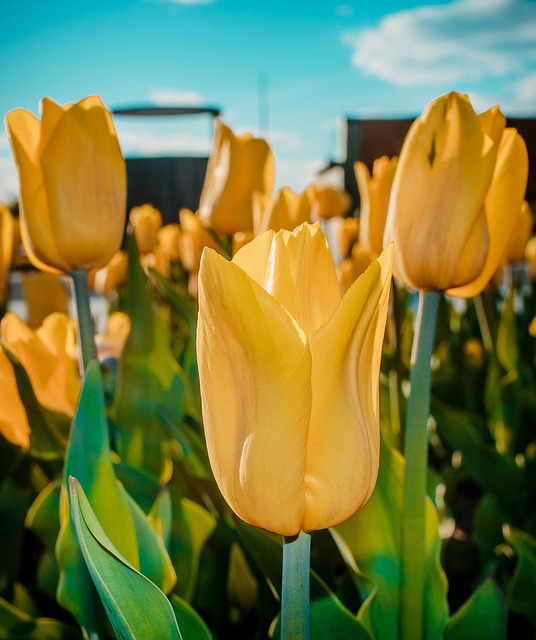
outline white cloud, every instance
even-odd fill
[[[377,26],[344,35],[344,41],[354,49],[352,63],[366,73],[395,84],[408,86],[472,80],[522,74],[536,65],[536,3],[532,0],[456,0],[447,4],[420,7],[390,14],[384,17]]]
[[[517,82],[515,87],[517,102],[521,108],[530,108],[533,112],[536,111],[536,70],[521,79]]]
[[[191,90],[181,90],[172,88],[154,87],[149,90],[150,99],[159,106],[197,106],[203,104],[205,101],[203,96],[198,92]]]

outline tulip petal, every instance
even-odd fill
[[[76,104],[64,112],[42,154],[41,163],[48,198],[51,226],[54,230],[59,252],[72,268],[91,268],[105,265],[120,247],[125,225],[126,203],[126,174],[124,162],[116,135],[110,135],[108,119],[103,105],[87,108],[82,104]]]
[[[340,301],[339,285],[332,257],[325,237],[318,224],[314,225],[303,224],[291,233],[285,230],[275,234],[272,246],[272,251],[268,262],[264,287],[273,296],[291,313],[309,338],[323,324],[331,317]]]
[[[504,130],[499,149],[493,178],[484,203],[489,235],[489,244],[485,263],[478,276],[465,286],[450,289],[446,292],[451,296],[467,298],[475,296],[485,288],[500,265],[520,216],[522,203],[525,193],[528,176],[528,154],[524,140],[515,129],[509,128]]]
[[[0,417],[0,434],[10,442],[20,447],[27,449],[30,447],[30,428],[25,410],[22,402],[20,398],[13,368],[0,345],[0,406],[2,406],[2,414]]]
[[[21,236],[28,257],[35,266],[41,269],[58,273],[67,270],[67,263],[58,251],[50,223],[45,189],[38,154],[40,143],[41,123],[34,115],[23,109],[17,109],[8,113],[5,119],[14,158],[18,168],[21,208],[20,216]]]
[[[302,528],[307,531],[326,528],[338,524],[351,516],[367,502],[374,488],[379,466],[379,372],[391,277],[393,249],[391,244],[345,294],[332,319],[315,333],[311,341],[313,402],[307,452],[305,487],[306,510]]]
[[[266,270],[270,254],[271,247],[275,232],[270,229],[256,237],[250,242],[242,247],[234,256],[232,261],[245,271],[254,280],[261,286],[264,286],[266,275]]]
[[[224,497],[235,512],[248,523],[285,535],[293,535],[299,533],[304,511],[304,470],[311,405],[311,362],[305,336],[286,311],[238,266],[207,249],[203,255],[199,277],[199,316],[197,336],[197,348],[204,424],[209,457],[216,480]]]

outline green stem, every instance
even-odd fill
[[[284,538],[283,551],[281,609],[281,640],[308,640],[310,636],[310,617],[309,606],[310,590],[309,586],[310,566],[310,553],[311,535],[302,531],[297,536]]]
[[[401,548],[402,580],[400,596],[400,640],[416,640],[424,637],[423,632],[425,548],[425,499],[427,482],[428,448],[427,426],[430,410],[431,372],[430,364],[432,355],[437,313],[440,296],[440,292],[419,292],[419,301],[411,359],[412,363],[410,375],[410,397],[408,398],[404,450],[406,460],[404,490],[404,503],[402,515]]]
[[[91,318],[89,292],[87,282],[87,271],[78,269],[73,271],[69,274],[72,279],[77,312],[78,330],[81,358],[81,369],[84,374],[91,360],[96,358],[97,354],[94,336],[94,330],[92,316]]]

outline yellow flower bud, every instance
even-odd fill
[[[311,216],[311,203],[309,194],[305,191],[300,194],[295,193],[290,187],[285,186],[270,195],[257,192],[253,194],[253,229],[255,236],[270,229],[277,231],[281,229],[291,230],[305,222],[310,222]]]
[[[374,255],[379,255],[383,249],[383,237],[388,208],[391,189],[398,161],[396,156],[390,159],[385,155],[373,161],[372,177],[365,163],[359,161],[353,164],[361,201],[359,220],[360,220],[360,244],[364,250]]]
[[[505,261],[513,264],[523,261],[525,257],[525,250],[532,233],[534,222],[532,211],[528,203],[525,199],[522,204],[517,223],[514,229],[506,250]]]
[[[231,235],[239,231],[253,231],[252,197],[254,192],[271,193],[275,179],[275,160],[268,144],[264,139],[256,138],[248,133],[238,137],[221,120],[217,120],[213,147],[208,163],[206,176],[199,204],[199,215],[204,224],[218,233]]]
[[[413,123],[404,142],[393,182],[383,242],[395,241],[394,275],[408,286],[423,290],[443,290],[468,283],[480,274],[485,262],[489,243],[483,202],[492,178],[497,151],[494,140],[483,131],[481,122],[466,96],[452,92],[433,101]]]
[[[145,204],[131,209],[129,216],[129,220],[132,226],[140,254],[145,254],[153,251],[157,241],[158,233],[162,225],[162,216],[160,211],[150,204]]]
[[[391,276],[392,246],[384,252],[341,298],[333,261],[325,238],[318,225],[303,224],[295,230],[263,233],[240,250],[230,262],[208,248],[203,255],[199,277],[199,312],[197,348],[204,425],[211,467],[222,494],[236,514],[247,522],[286,536],[336,525],[351,516],[365,504],[375,487],[379,462],[379,369]]]
[[[311,218],[315,220],[320,219],[327,219],[339,216],[342,217],[349,211],[351,204],[351,196],[345,191],[327,184],[317,184],[313,186]]]
[[[2,408],[0,415],[0,434],[8,441],[17,446],[27,449],[30,447],[30,428],[24,406],[20,398],[13,368],[1,345],[0,346],[0,404]]]
[[[121,285],[125,283],[127,275],[128,265],[128,260],[127,253],[120,249],[111,259],[109,263],[100,269],[90,273],[88,279],[88,286],[99,295],[108,295],[116,290]]]
[[[65,273],[80,269],[87,270],[105,265],[120,247],[125,227],[126,187],[126,169],[111,117],[98,96],[90,96],[75,104],[59,105],[46,97],[41,103],[42,119],[23,109],[13,110],[6,115],[6,125],[19,176],[21,233],[26,252],[31,262],[40,269]]]
[[[536,281],[536,236],[532,236],[528,241],[525,248],[525,257],[527,264],[527,268],[529,276],[531,280]]]
[[[37,329],[50,314],[57,312],[67,315],[69,311],[69,299],[68,290],[63,277],[53,273],[36,271],[32,273],[24,273],[22,277],[22,287],[26,303],[27,313],[27,324],[33,329]]]

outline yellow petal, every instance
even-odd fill
[[[3,349],[0,345],[0,405],[2,408],[0,419],[0,434],[10,442],[15,445],[23,448],[28,449],[30,445],[30,427],[28,423],[27,416],[20,398],[12,365],[5,354]]]
[[[526,200],[524,200],[521,209],[517,224],[511,237],[506,253],[505,260],[510,263],[514,264],[523,261],[525,257],[525,250],[531,235],[534,223],[534,217],[530,206]]]
[[[22,274],[22,287],[27,308],[27,322],[30,327],[34,329],[40,326],[45,318],[54,312],[61,312],[68,315],[69,305],[69,298],[66,286],[61,276],[57,274],[38,271],[34,271]]]
[[[448,295],[467,298],[475,296],[483,290],[499,267],[518,221],[525,192],[528,176],[528,155],[525,143],[522,138],[515,129],[510,128],[504,130],[499,149],[494,174],[484,203],[489,236],[489,243],[485,263],[478,276],[465,286],[447,290]]]
[[[0,202],[0,301],[5,297],[11,265],[13,251],[15,228],[15,223],[10,210]]]
[[[208,249],[204,252],[199,277],[199,317],[197,335],[197,347],[203,416],[208,452],[215,478],[224,497],[234,511],[248,523],[285,535],[298,534],[304,513],[304,469],[311,401],[311,363],[305,337],[285,310],[238,266]]]
[[[317,331],[311,340],[313,400],[307,452],[305,484],[306,507],[303,530],[316,530],[336,525],[351,516],[367,502],[374,488],[379,466],[379,372],[391,277],[393,250],[391,244],[384,252],[348,290],[331,320]]]
[[[95,105],[74,104],[65,112],[57,124],[42,154],[41,161],[49,208],[50,223],[60,254],[68,263],[71,270],[77,268],[88,269],[105,265],[120,247],[125,226],[126,182],[125,165],[116,135],[110,135],[108,116],[104,107],[102,103]]]
[[[58,251],[49,218],[48,206],[41,167],[39,153],[41,130],[41,123],[34,115],[24,109],[18,109],[8,113],[5,118],[8,134],[19,176],[21,238],[30,261],[38,268],[52,271],[57,273],[68,270],[68,264]]]
[[[460,265],[469,240],[475,245],[476,229],[485,229],[482,204],[491,180],[496,156],[496,149],[491,138],[482,132],[480,122],[466,97],[453,92],[434,101],[413,124],[404,143],[393,183],[383,242],[395,241],[394,275],[408,285],[421,290],[442,290],[470,282],[484,266],[468,259],[466,252],[463,262],[465,269],[461,272]]]
[[[233,262],[246,272],[250,277],[263,287],[266,279],[266,270],[270,254],[272,243],[275,233],[273,230],[269,230],[256,237],[250,242],[242,247],[233,257]]]
[[[307,336],[312,336],[315,331],[331,317],[340,300],[338,280],[332,257],[325,237],[318,224],[312,225],[305,223],[291,233],[284,230],[275,235],[267,268],[264,288],[272,294],[294,317]]]

